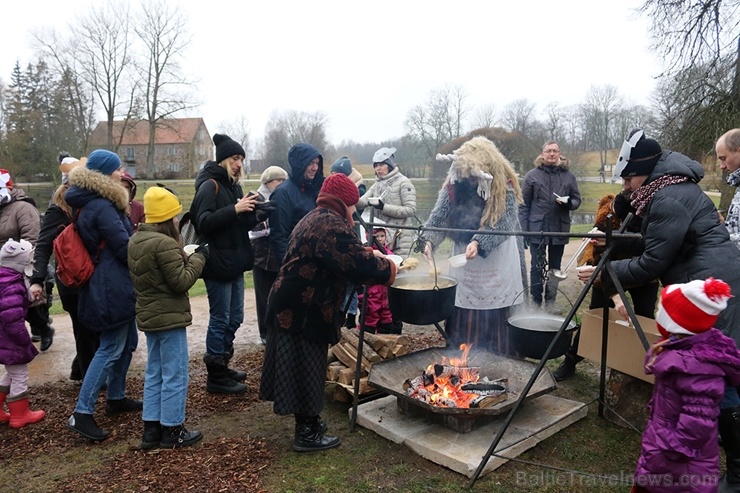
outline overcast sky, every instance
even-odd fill
[[[469,106],[493,104],[499,113],[509,102],[526,98],[541,110],[552,101],[564,106],[581,102],[592,85],[614,84],[629,103],[646,104],[662,65],[651,49],[646,20],[634,13],[642,0],[495,0],[459,1],[415,0],[335,1],[247,0],[182,0],[175,2],[188,14],[193,40],[187,52],[186,70],[199,79],[200,98],[205,102],[196,116],[203,116],[211,134],[218,130],[220,122],[248,118],[252,138],[260,138],[272,110],[324,111],[329,117],[329,139],[335,143],[347,138],[359,142],[378,141],[403,136],[405,116],[412,107],[425,102],[431,90],[447,84],[466,88]],[[17,58],[24,69],[31,57],[29,30],[38,28],[75,29],[75,15],[89,8],[90,0],[32,0],[28,2],[5,2],[2,8],[3,21],[0,30],[0,78],[7,84]]]

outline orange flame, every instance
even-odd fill
[[[448,375],[435,376],[434,383],[423,387],[431,394],[430,402],[435,405],[448,407],[448,401],[455,401],[456,407],[463,408],[469,408],[470,401],[476,397],[476,394],[466,393],[461,390],[461,386],[468,383],[476,383],[479,379],[477,369],[469,367],[467,360],[472,344],[461,344],[460,349],[463,352],[461,358],[451,358],[447,364],[445,356],[442,359],[442,365],[454,367],[454,372]],[[430,364],[427,369],[427,373],[434,373],[434,364]]]

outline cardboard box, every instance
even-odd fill
[[[607,342],[607,367],[612,368],[650,383],[654,383],[654,377],[644,373],[644,361],[646,352],[633,325],[628,325],[616,310],[610,308],[609,315]],[[598,364],[601,362],[603,309],[599,308],[584,312],[580,332],[578,354]],[[650,345],[654,344],[661,336],[658,331],[654,320],[638,316],[638,321]]]

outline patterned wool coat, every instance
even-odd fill
[[[347,217],[347,209],[339,199],[330,195],[320,194],[317,203],[318,207],[310,212],[297,224],[290,237],[285,260],[269,295],[266,319],[268,327],[266,348],[261,381],[260,399],[274,401],[274,411],[278,414],[318,415],[323,405],[323,391],[327,361],[327,345],[339,342],[339,330],[345,318],[342,305],[348,284],[379,284],[390,285],[395,281],[396,267],[394,263],[374,256],[371,248],[363,246],[355,234]]]

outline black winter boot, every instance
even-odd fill
[[[89,415],[76,412],[68,419],[66,427],[88,439],[94,441],[101,441],[107,439],[110,433],[99,428],[92,415]]]
[[[107,400],[105,411],[105,416],[111,416],[122,413],[140,411],[143,409],[143,401],[127,398],[112,400]]]
[[[575,373],[577,363],[583,360],[583,357],[577,355],[574,349],[570,349],[565,355],[564,359],[560,366],[553,372],[553,376],[557,382],[563,381],[573,376]]]
[[[196,430],[188,431],[182,424],[180,425],[171,427],[163,426],[162,429],[162,438],[159,444],[160,447],[169,449],[183,447],[192,445],[201,440],[203,436],[201,432]]]
[[[293,449],[298,452],[310,452],[324,450],[339,446],[341,442],[340,438],[335,436],[325,436],[326,425],[318,416],[314,417],[305,417],[296,415],[296,421],[294,443]]]
[[[718,492],[721,493],[740,492],[740,406],[721,410],[718,420],[718,427],[722,440],[722,445],[726,454],[726,472],[720,482]]]
[[[46,325],[42,332],[39,350],[42,351],[47,351],[51,347],[55,333],[55,329],[50,325]]]
[[[344,326],[350,329],[355,328],[357,327],[356,314],[347,314],[346,320]]]
[[[226,361],[222,355],[205,354],[204,359],[208,374],[206,388],[208,392],[215,393],[237,394],[247,391],[247,386],[234,380],[228,376],[228,369]]]
[[[159,421],[144,421],[144,429],[142,439],[140,446],[140,450],[150,450],[159,447],[162,439],[162,428]]]
[[[237,370],[229,368],[230,362],[233,357],[234,353],[233,345],[225,355],[225,359],[227,367],[227,375],[233,380],[240,382],[244,382],[247,377],[247,373],[244,371]]]

